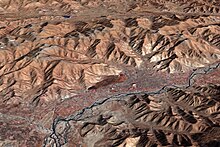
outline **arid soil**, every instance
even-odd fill
[[[106,147],[117,146],[122,147],[175,146],[220,146],[220,115],[220,8],[220,0],[215,0],[0,0],[0,146],[7,147],[58,147],[62,146],[69,147]]]

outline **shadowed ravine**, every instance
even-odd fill
[[[146,92],[148,91],[141,91],[133,92],[123,93],[116,95],[111,96],[107,98],[102,99],[95,102],[91,105],[83,109],[76,113],[65,118],[63,118],[57,117],[54,121],[52,125],[52,133],[51,133],[49,138],[47,136],[46,139],[44,141],[44,146],[46,147],[48,143],[48,139],[53,139],[56,146],[61,146],[67,143],[67,133],[71,126],[68,122],[71,121],[75,121],[75,122],[79,121],[83,121],[92,117],[94,117],[93,112],[91,109],[98,106],[103,105],[108,102],[111,101],[119,101],[126,97],[138,94],[155,95],[166,93],[168,89],[172,89],[170,88],[177,89],[184,89],[188,88],[193,85],[197,75],[209,73],[218,68],[220,68],[220,63],[215,63],[215,64],[205,67],[197,69],[194,70],[190,75],[186,84],[184,85],[179,86],[173,85],[167,85],[156,91]],[[57,136],[56,131],[57,124],[62,123],[60,122],[64,122],[65,124],[65,130],[62,135],[61,133],[62,139],[61,138]],[[62,143],[60,143],[60,140],[62,140]],[[91,112],[91,116],[90,114]]]
[[[220,106],[220,62],[220,5],[218,0],[109,0],[1,0],[0,6],[0,147],[37,147],[41,146],[50,147],[56,146],[75,147],[144,147],[177,146],[219,146]]]

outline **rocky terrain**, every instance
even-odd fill
[[[0,146],[25,147],[45,146],[49,147],[70,146],[100,147],[117,146],[123,147],[168,146],[219,146],[220,138],[219,130],[220,66],[220,0],[96,0],[0,0]]]
[[[183,90],[178,88],[167,88],[166,92],[160,94],[148,95],[147,93],[143,94],[128,94],[118,97],[114,97],[103,102],[84,111],[82,117],[77,117],[77,115],[71,116],[64,119],[58,118],[53,125],[53,132],[49,139],[46,142],[46,146],[54,145],[59,146],[66,144],[66,146],[93,146],[97,147],[110,146],[172,146],[217,146],[220,137],[219,130],[219,101],[220,87],[217,85],[207,85],[205,86],[201,86],[189,88]]]

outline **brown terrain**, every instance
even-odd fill
[[[220,147],[220,0],[0,0],[0,146],[5,147],[127,147],[185,146],[204,147]]]

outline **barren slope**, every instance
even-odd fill
[[[8,145],[17,146],[42,146],[44,137],[55,132],[51,128],[53,121],[56,117],[66,117],[92,104],[97,100],[116,95],[155,91],[167,86],[182,87],[183,92],[195,84],[200,85],[211,83],[215,85],[219,84],[220,42],[220,4],[218,0],[213,1],[203,0],[183,0],[179,1],[169,0],[81,0],[0,0],[0,117],[0,143],[3,147]],[[168,103],[174,110],[193,111],[179,104]],[[122,142],[136,140],[137,141],[142,137],[126,135],[126,137],[119,138]],[[93,140],[93,136],[79,135],[80,144],[86,144],[86,139]],[[110,113],[114,105],[110,105],[107,112],[105,104],[99,107],[100,111]],[[204,133],[199,128],[207,125],[196,124],[197,130],[193,133]],[[124,117],[136,117],[133,113]],[[159,101],[155,101],[155,105],[160,106]],[[118,126],[119,130],[124,130],[123,126]],[[121,104],[116,104],[121,106],[118,111],[122,111]],[[137,121],[130,120],[128,124]],[[74,139],[69,139],[74,145]],[[115,142],[109,142],[110,147]],[[180,128],[175,128],[178,133]],[[170,140],[166,143],[173,144]],[[188,137],[192,134],[184,134]],[[104,142],[109,139],[105,137]],[[216,98],[219,94],[214,94]],[[138,124],[142,122],[137,120]],[[216,68],[208,68],[214,66]]]
[[[47,147],[53,144],[59,146],[66,144],[66,146],[89,146],[93,147],[124,146],[128,147],[133,146],[190,146],[215,146],[220,138],[219,129],[219,101],[220,87],[217,85],[207,85],[184,89],[180,89],[168,88],[166,93],[152,95],[144,94],[129,94],[104,102],[100,105],[84,111],[84,115],[80,117],[71,116],[65,119],[57,119],[54,124],[54,131],[50,138],[47,141]]]

